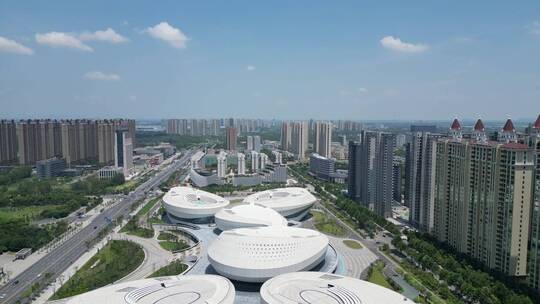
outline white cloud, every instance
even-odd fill
[[[84,77],[85,78],[93,80],[94,80],[115,81],[120,80],[120,76],[116,74],[108,74],[98,71],[93,71],[85,74]]]
[[[530,33],[536,35],[540,35],[540,22],[538,21],[534,21],[528,28]]]
[[[256,67],[252,65],[248,65],[246,68],[247,71],[253,71],[257,68]]]
[[[54,47],[63,47],[72,48],[91,52],[94,50],[90,46],[86,45],[77,38],[69,33],[57,32],[51,32],[43,34],[36,34],[35,37],[36,41],[41,44],[45,44]]]
[[[35,52],[32,49],[25,46],[16,42],[16,41],[5,38],[0,36],[0,52],[6,52],[25,55],[31,55]]]
[[[357,89],[359,93],[366,93],[368,90],[366,88],[362,87],[361,87]]]
[[[395,51],[413,53],[420,53],[426,51],[428,48],[428,46],[423,44],[417,44],[407,43],[402,41],[398,38],[394,38],[393,36],[386,36],[380,40],[381,45],[384,47]]]
[[[157,39],[162,40],[168,43],[173,47],[181,49],[186,48],[186,44],[189,39],[180,29],[173,27],[166,22],[162,22],[152,27],[148,27],[144,32]]]
[[[117,44],[118,43],[122,43],[127,42],[130,40],[129,39],[117,33],[111,28],[107,28],[107,29],[103,31],[89,32],[85,32],[79,35],[79,39],[83,41],[97,41],[108,42]]]

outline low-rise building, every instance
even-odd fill
[[[43,160],[36,162],[36,168],[37,174],[39,179],[46,179],[61,176],[63,171],[66,169],[66,164],[64,159],[54,158],[50,158],[52,159]]]

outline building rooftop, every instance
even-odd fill
[[[478,119],[474,127],[475,132],[476,131],[479,131],[484,132],[485,130],[484,124],[483,123],[481,119]]]
[[[338,304],[342,303],[361,304],[380,304],[413,303],[413,301],[396,292],[378,285],[354,278],[318,272],[295,272],[277,276],[265,282],[262,286],[260,291],[262,303],[281,304],[305,304],[309,303],[326,304]]]
[[[235,291],[234,287],[230,281],[223,277],[215,275],[184,275],[180,276],[163,277],[133,281],[118,284],[110,285],[76,296],[56,301],[48,302],[56,304],[91,304],[100,303],[104,304],[108,303],[123,304],[155,304],[159,303],[190,304],[205,304],[210,303],[233,304],[235,296]]]
[[[533,128],[540,128],[540,114],[539,114],[533,126]]]
[[[217,272],[234,280],[253,282],[262,282],[270,277],[286,272],[304,270],[309,270],[320,263],[326,255],[329,242],[328,237],[318,231],[302,228],[270,226],[271,227],[245,228],[234,229],[222,232],[219,236],[208,248],[208,258],[211,264]]]
[[[163,201],[168,205],[185,208],[194,209],[207,209],[221,207],[225,207],[229,205],[229,201],[217,195],[190,187],[173,187],[167,192],[163,198]]]
[[[287,220],[277,212],[270,208],[253,204],[243,204],[223,209],[215,215],[218,226],[220,221],[231,223],[237,223],[238,225],[261,226],[287,226]]]
[[[293,208],[297,206],[313,204],[317,199],[307,189],[298,187],[288,187],[286,188],[280,188],[268,190],[256,193],[249,196],[244,199],[244,203],[251,203],[271,208],[275,210],[282,208]]]
[[[511,119],[510,118],[506,121],[505,125],[504,125],[502,130],[506,132],[515,132],[515,128]]]
[[[452,123],[451,128],[453,130],[460,130],[461,128],[461,126],[457,118],[455,118]]]

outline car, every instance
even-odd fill
[[[15,280],[13,283],[13,285],[17,285],[19,282],[19,280]]]
[[[93,229],[97,229],[97,226],[94,226]]]

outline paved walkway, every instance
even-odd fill
[[[377,256],[368,249],[364,247],[359,249],[350,248],[342,242],[345,239],[328,236],[331,244],[337,251],[342,259],[345,267],[345,271],[344,275],[356,278],[360,278],[362,273],[369,268],[371,264],[377,260]]]
[[[122,233],[117,234],[113,234],[111,239],[122,240],[129,240],[141,245],[145,253],[145,258],[142,264],[133,272],[116,282],[117,283],[136,280],[145,278],[160,268],[169,264],[174,258],[174,254],[161,247],[155,238],[143,238]]]

